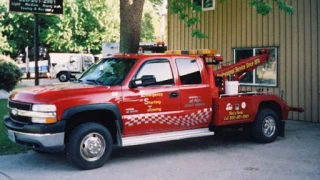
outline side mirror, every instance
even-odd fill
[[[135,88],[141,86],[145,86],[152,85],[156,83],[156,77],[155,79],[154,75],[145,75],[143,76],[139,79],[131,80],[130,84],[130,88]]]

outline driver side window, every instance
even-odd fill
[[[174,83],[171,66],[170,67],[170,62],[167,60],[151,60],[153,61],[149,61],[144,64],[143,65],[138,72],[135,79],[139,79],[143,77],[144,76],[154,76],[156,80],[156,82],[149,85],[173,85]]]

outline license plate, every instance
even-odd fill
[[[13,131],[8,130],[7,132],[8,134],[8,138],[13,142],[15,142],[15,135]]]

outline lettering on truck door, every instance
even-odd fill
[[[171,64],[169,59],[153,59],[143,63],[133,78],[137,80],[146,77],[155,77],[155,82],[146,86],[140,86],[126,90],[124,90],[123,107],[124,113],[123,117],[124,127],[124,135],[138,135],[162,132],[179,129],[180,124],[176,122],[177,119],[180,112],[180,96],[178,91],[178,87],[174,81]]]
[[[179,88],[180,93],[181,97],[181,102],[182,118],[181,129],[189,129],[203,127],[207,127],[211,119],[211,110],[212,112],[211,106],[210,89],[208,83],[206,83],[204,77],[203,72],[200,70],[203,69],[202,64],[194,59],[186,58],[179,58],[175,60],[178,71],[180,81]]]

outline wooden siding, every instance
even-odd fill
[[[269,88],[270,91],[282,96],[289,105],[297,107],[303,107],[306,111],[303,113],[291,112],[289,116],[292,119],[314,122],[320,122],[320,38],[320,0],[286,0],[287,3],[292,5],[296,11],[293,16],[288,15],[278,9],[273,0],[268,0],[274,7],[273,11],[270,15],[266,16],[257,15],[255,9],[248,5],[248,0],[230,0],[229,3],[219,3],[216,1],[216,10],[205,11],[201,14],[196,14],[189,11],[189,15],[201,17],[201,23],[195,26],[208,35],[208,39],[204,40],[199,40],[192,37],[191,34],[193,27],[187,28],[179,19],[176,15],[169,15],[168,20],[168,43],[169,49],[188,49],[217,48],[226,61],[233,62],[233,48],[258,47],[274,46],[279,47],[278,52],[278,62],[277,66],[278,76],[278,86],[274,88]],[[242,86],[241,89],[254,91],[256,87],[248,86]]]

